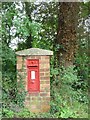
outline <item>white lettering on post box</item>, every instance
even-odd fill
[[[35,71],[31,71],[31,78],[32,80],[35,79]]]

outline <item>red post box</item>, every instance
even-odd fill
[[[27,59],[27,80],[28,80],[27,84],[27,88],[29,93],[35,92],[39,92],[40,90],[40,86],[39,73],[39,60],[35,59]]]

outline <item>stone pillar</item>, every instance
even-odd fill
[[[17,70],[22,76],[24,73],[25,78],[24,76],[23,79],[25,86],[25,90],[27,91],[28,78],[27,77],[27,68],[26,63],[27,59],[38,59],[39,61],[39,74],[40,78],[39,76],[40,82],[40,92],[33,92],[29,93],[28,91],[26,98],[25,99],[25,107],[29,109],[30,111],[35,113],[42,112],[48,112],[49,109],[50,111],[50,56],[53,55],[53,52],[48,50],[45,50],[37,48],[32,48],[28,49],[16,52],[17,56]]]

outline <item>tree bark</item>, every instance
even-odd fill
[[[26,14],[31,22],[32,22],[31,15],[32,12],[30,4],[32,3],[26,2],[25,3],[25,8]],[[30,30],[30,33],[28,37],[27,36],[26,44],[26,48],[31,48],[32,46],[32,40],[33,42],[32,38],[32,34]]]
[[[57,37],[56,44],[60,45],[59,46],[59,48],[57,52],[57,58],[59,62],[60,65],[68,66],[73,64],[74,59],[74,55],[76,51],[77,47],[76,31],[78,20],[78,13],[79,7],[77,2],[73,3],[75,2],[62,2],[60,3],[59,4],[58,22]]]

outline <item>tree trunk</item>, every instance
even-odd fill
[[[31,15],[32,12],[30,4],[32,3],[26,2],[25,3],[25,8],[26,14],[31,22],[32,22]],[[28,37],[27,36],[26,44],[26,48],[31,48],[32,46],[32,40],[33,42],[32,37],[32,35],[30,34],[32,34],[30,30],[30,33]]]
[[[57,58],[59,62],[60,65],[68,66],[73,64],[74,56],[75,53],[77,48],[76,32],[76,31],[78,20],[78,7],[79,9],[78,3],[74,2],[76,3],[72,2],[61,2],[60,4],[59,2],[59,7],[58,20],[58,24],[57,37],[56,44],[60,45],[59,46],[59,48],[57,52]]]

